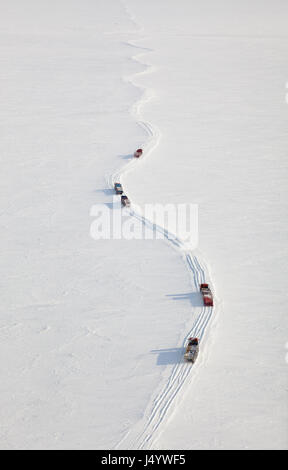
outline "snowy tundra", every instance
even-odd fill
[[[288,39],[286,23],[288,6],[285,0],[184,0],[180,3],[173,0],[60,0],[0,0],[1,160],[1,209],[0,424],[0,449],[282,449],[287,447],[287,292],[287,152],[288,101],[286,97]],[[194,250],[168,240],[96,240],[90,235],[95,205],[103,204],[111,209],[113,186],[118,176],[131,201],[141,207],[148,203],[191,203],[199,206],[199,246]],[[200,337],[200,354],[194,365],[183,362],[185,342],[192,333]],[[210,280],[215,297],[215,307],[204,309],[198,284]],[[148,224],[132,210],[126,216],[136,223]],[[140,146],[144,151],[138,162],[133,161],[133,153]]]

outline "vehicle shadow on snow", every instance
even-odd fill
[[[115,190],[113,189],[104,188],[102,189],[96,189],[95,192],[98,193],[103,193],[107,195],[111,195],[115,194]]]
[[[133,155],[134,154],[129,154],[127,155],[119,155],[119,158],[126,159],[124,160],[131,159],[132,159]]]
[[[202,307],[203,305],[203,299],[201,293],[197,292],[189,292],[191,293],[171,294],[170,294],[165,295],[173,300],[181,301],[182,300],[189,300],[192,306],[197,307]]]
[[[184,349],[185,348],[182,347],[178,348],[174,348],[154,350],[151,351],[152,354],[157,354],[157,365],[161,366],[166,365],[176,364],[184,361],[183,357],[184,353]]]
[[[104,202],[103,205],[108,207],[110,210],[114,210],[115,208],[115,203],[113,202]],[[119,200],[119,207],[121,207],[121,204]]]

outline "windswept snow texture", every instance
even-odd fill
[[[285,98],[288,75],[286,21],[288,9],[285,1],[183,0],[180,5],[173,0],[81,0],[42,1],[0,0],[1,195],[1,235],[0,398],[0,449],[31,449],[164,448],[168,449],[279,448],[287,447],[287,366],[285,362],[287,335],[286,303],[287,253],[287,135],[288,107]],[[199,203],[200,243],[198,252],[182,251],[166,240],[93,240],[90,235],[91,207],[102,202],[111,208],[113,183],[118,176],[132,201],[141,205],[147,202]],[[198,360],[194,366],[183,362],[183,345],[191,332],[202,338]],[[204,310],[198,284],[211,275],[216,296],[216,308]],[[143,159],[128,164],[137,147],[144,147]],[[131,222],[142,223],[132,213]]]

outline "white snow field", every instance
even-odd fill
[[[283,0],[182,0],[145,0],[50,0],[0,0],[1,207],[0,440],[0,449],[287,449],[287,295],[287,147],[288,105],[285,99],[288,76],[287,2]],[[119,178],[133,203],[199,203],[200,246],[192,252],[178,240],[95,240],[91,237],[92,207],[102,203],[111,208],[113,183]],[[185,341],[191,333],[200,337],[200,353],[195,366],[182,362]],[[214,309],[203,307],[198,284],[206,279],[211,283],[216,300]],[[131,156],[139,145],[144,148],[144,156],[137,162]],[[138,221],[132,203],[131,221]]]

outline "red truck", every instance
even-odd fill
[[[138,158],[142,155],[143,151],[142,149],[137,149],[134,153],[134,157],[137,158]]]
[[[204,305],[207,306],[213,306],[213,298],[212,293],[210,289],[208,284],[204,283],[203,283],[201,284],[200,285],[200,290],[202,294],[203,298]]]

